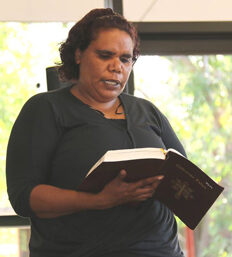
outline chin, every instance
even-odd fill
[[[119,89],[121,90],[109,90],[111,91],[107,90],[107,92],[103,92],[102,96],[109,99],[116,98],[117,97],[122,93],[123,89]]]

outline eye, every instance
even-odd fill
[[[105,59],[109,59],[111,56],[112,55],[106,54],[100,54],[100,58]]]
[[[99,58],[103,60],[107,60],[111,58],[112,57],[112,53],[108,51],[104,51],[98,50],[96,52]]]
[[[120,57],[121,62],[124,63],[132,63],[132,58],[130,57]]]
[[[99,54],[99,58],[105,60],[110,59],[111,56],[107,54]]]

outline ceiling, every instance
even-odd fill
[[[213,21],[232,21],[232,0],[123,0],[123,11],[126,18],[132,21]],[[93,8],[103,8],[106,1],[102,0],[38,0],[0,0],[1,7],[0,12],[0,21],[22,21],[29,22],[58,21],[68,22],[69,21],[77,21]]]

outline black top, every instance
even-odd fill
[[[37,184],[50,184],[61,188],[76,190],[93,164],[108,150],[144,147],[152,147],[173,148],[184,154],[184,150],[166,118],[156,107],[146,100],[125,94],[119,95],[125,111],[126,120],[115,120],[107,119],[89,107],[71,94],[70,87],[38,94],[32,97],[23,107],[13,127],[9,142],[7,156],[7,179],[9,199],[17,214],[31,218],[30,257],[92,257],[105,255],[110,257],[110,253],[120,251],[124,253],[136,253],[140,256],[165,257],[178,257],[183,256],[178,244],[176,222],[171,211],[160,202],[150,199],[142,203],[138,207],[120,206],[104,210],[93,210],[83,211],[70,215],[49,219],[41,219],[35,216],[29,205],[29,197],[32,190]]]

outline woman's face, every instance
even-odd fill
[[[80,73],[78,83],[77,83],[79,91],[86,97],[91,98],[96,101],[103,102],[111,101],[119,95],[123,90],[127,81],[132,68],[132,60],[134,44],[129,34],[124,31],[117,29],[110,29],[106,30],[100,30],[96,39],[91,42],[87,49],[82,52],[77,48],[75,55],[77,65],[79,63]]]

